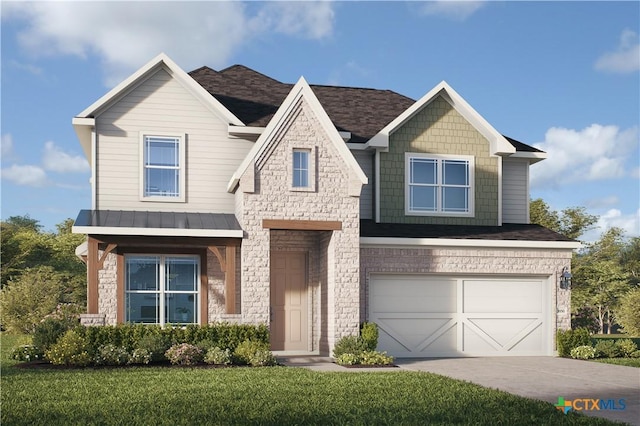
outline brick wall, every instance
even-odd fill
[[[320,248],[321,257],[326,258],[327,279],[325,287],[320,289],[321,310],[319,316],[313,316],[313,338],[315,343],[326,320],[326,343],[321,343],[323,350],[332,346],[336,339],[344,335],[357,333],[360,314],[359,309],[359,197],[349,196],[349,182],[353,177],[304,98],[295,107],[274,137],[273,142],[241,178],[239,191],[247,191],[237,195],[243,198],[236,203],[239,210],[235,213],[246,235],[242,248],[242,308],[244,321],[255,323],[269,323],[270,284],[269,253],[274,243],[270,231],[262,228],[262,219],[342,221],[342,231],[319,232],[315,242]],[[310,149],[315,159],[315,187],[312,191],[301,191],[291,190],[290,166],[293,148]],[[322,310],[326,298],[326,315]],[[315,266],[317,271],[325,266]]]

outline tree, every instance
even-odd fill
[[[572,239],[577,239],[587,231],[591,229],[598,219],[598,217],[587,213],[585,207],[572,207],[564,209],[560,213],[551,209],[547,203],[539,198],[530,201],[530,219],[531,223],[538,224],[561,234]]]
[[[602,335],[605,331],[611,333],[614,322],[614,316],[622,296],[629,291],[631,287],[629,281],[630,276],[623,267],[620,261],[620,256],[624,246],[622,229],[617,228],[611,228],[604,233],[598,241],[588,245],[584,251],[574,258],[572,296],[572,304],[574,313],[585,307],[593,310],[597,317],[599,331]]]
[[[636,287],[624,295],[621,299],[619,308],[616,313],[616,320],[622,327],[624,332],[633,336],[640,336],[640,288]]]
[[[22,333],[31,333],[39,322],[47,315],[53,312],[61,298],[61,294],[64,287],[64,277],[49,266],[42,266],[32,269],[27,269],[16,279],[11,279],[5,287],[0,291],[0,306],[2,310],[2,326],[10,331]]]

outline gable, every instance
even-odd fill
[[[297,114],[301,111],[300,105],[307,105],[306,109],[314,118],[318,124],[317,128],[309,127],[306,134],[303,132],[298,136],[302,139],[314,139],[317,133],[322,132],[327,137],[323,142],[331,144],[343,162],[347,176],[351,195],[359,196],[362,185],[369,181],[344,143],[340,135],[304,78],[300,78],[257,141],[254,147],[234,174],[229,182],[228,191],[233,192],[237,189],[240,178],[244,175],[248,168],[257,166],[258,162],[273,149],[278,140],[278,135],[282,133],[291,122],[295,122]]]
[[[500,219],[499,208],[499,158],[491,153],[490,143],[478,129],[443,96],[438,95],[422,108],[396,128],[389,138],[389,151],[380,153],[380,222],[460,225],[497,225]],[[407,154],[427,154],[472,158],[474,171],[473,178],[473,211],[466,217],[442,214],[438,215],[409,215],[405,212],[406,200],[406,188]]]

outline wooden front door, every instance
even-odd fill
[[[309,351],[308,337],[307,252],[271,252],[271,268],[270,279],[271,325],[270,329],[272,350],[281,351]]]

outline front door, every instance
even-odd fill
[[[270,330],[272,351],[308,351],[308,310],[307,277],[307,252],[271,252],[271,268],[270,279],[271,325]]]

